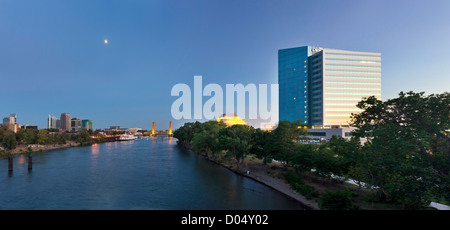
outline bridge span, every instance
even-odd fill
[[[172,127],[172,121],[170,121],[169,124],[169,130],[155,130],[155,122],[153,122],[152,127],[151,137],[152,136],[168,136],[172,137],[173,136]]]

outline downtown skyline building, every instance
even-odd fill
[[[12,125],[16,123],[17,123],[17,115],[15,114],[10,114],[9,117],[4,117],[3,120],[3,125]]]
[[[59,129],[60,124],[60,120],[54,116],[53,115],[49,115],[47,121],[47,128],[50,129]]]
[[[81,130],[91,130],[92,132],[93,128],[93,124],[92,120],[89,120],[85,119],[87,120],[82,120],[81,123]]]
[[[300,121],[307,128],[318,129],[349,128],[351,114],[362,112],[355,105],[365,97],[374,96],[381,100],[381,53],[342,50],[308,46],[298,47],[278,50],[278,72],[279,94],[279,120]]]
[[[71,130],[76,132],[81,130],[81,119],[80,119],[76,117],[74,118],[72,118],[71,121]]]
[[[57,129],[63,131],[77,132],[83,130],[93,130],[93,124],[92,120],[87,119],[81,120],[81,119],[77,117],[71,118],[71,115],[68,113],[61,113],[61,119],[49,114],[47,121],[47,128],[50,129]]]
[[[68,113],[61,113],[60,120],[60,129],[63,131],[71,131],[71,115]]]

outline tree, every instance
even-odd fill
[[[315,168],[316,166],[316,158],[318,150],[319,149],[317,145],[311,144],[297,144],[294,148],[294,153],[295,153],[291,161],[292,166],[294,167],[297,172],[305,172],[311,173],[311,169]]]
[[[27,144],[36,144],[38,139],[38,130],[32,129],[25,129],[23,133],[23,139],[26,143]]]
[[[197,122],[188,122],[186,123],[181,127],[174,131],[173,136],[178,139],[177,142],[179,145],[187,149],[191,149],[192,145],[192,140],[194,136],[194,133],[200,132],[202,127],[202,125],[200,122],[196,121]]]
[[[200,132],[194,133],[192,141],[193,149],[196,151],[200,151],[205,153],[208,158],[210,154],[217,158],[216,154],[221,148],[220,144],[218,139],[220,130],[227,126],[223,123],[219,123],[215,121],[209,121],[202,124],[202,131]]]
[[[246,156],[251,148],[251,134],[254,130],[251,126],[241,125],[234,125],[220,130],[219,135],[219,141],[222,149],[230,152],[236,160],[237,166],[237,171],[240,171],[243,162]]]
[[[353,126],[358,128],[354,133],[355,137],[369,138],[362,150],[362,156],[352,170],[356,172],[364,172],[364,180],[372,186],[377,186],[379,191],[389,200],[394,200],[401,203],[406,207],[421,208],[428,205],[433,196],[443,196],[448,200],[450,199],[449,192],[450,144],[450,93],[425,96],[423,92],[419,93],[410,92],[406,93],[400,92],[399,97],[382,102],[374,97],[367,98],[358,103],[358,107],[363,110],[361,113],[352,115]]]
[[[306,131],[300,128],[301,126],[301,121],[294,122],[284,121],[280,121],[277,127],[273,132],[273,135],[270,135],[267,141],[267,144],[263,147],[267,148],[268,153],[275,159],[281,161],[285,166],[289,165],[289,162],[293,159],[295,152],[294,153],[295,148],[294,148],[296,144],[300,138],[300,135],[305,135]]]
[[[356,195],[355,193],[348,190],[338,190],[334,192],[329,191],[325,191],[325,194],[322,195],[319,202],[319,207],[324,210],[354,210],[359,208],[354,204],[352,197]]]
[[[17,144],[15,133],[10,130],[5,130],[7,131],[3,131],[1,137],[1,141],[0,139],[2,146],[6,149],[11,150],[16,148]]]
[[[79,132],[74,136],[76,137],[74,137],[77,142],[81,144],[79,145],[86,145],[91,143],[91,138],[89,132],[87,130],[83,130]]]
[[[43,129],[39,130],[39,131],[37,135],[37,143],[41,145],[45,145],[50,143],[50,139],[51,137],[49,135],[49,131],[46,129]]]
[[[333,168],[330,169],[331,173],[341,176],[348,176],[350,169],[355,166],[356,161],[357,161],[359,156],[359,152],[361,149],[361,144],[359,138],[352,138],[348,140],[340,136],[333,135],[331,139],[323,145],[323,147],[330,150],[333,155],[332,160],[334,164]]]
[[[68,134],[65,132],[61,132],[63,133],[59,133],[54,136],[55,142],[61,145],[64,144],[66,144],[66,142],[69,138]]]
[[[338,156],[328,145],[324,144],[322,144],[319,148],[314,154],[313,160],[314,164],[315,173],[319,176],[327,178],[331,178],[333,174],[336,175],[342,175],[339,173],[341,173],[337,158]]]
[[[258,128],[258,129],[253,130],[255,131],[251,133],[251,143],[250,153],[255,154],[259,159],[263,159],[264,164],[265,163],[270,163],[272,159],[271,155],[269,153],[265,147],[270,135],[273,133],[269,132],[266,132]]]

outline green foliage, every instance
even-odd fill
[[[173,136],[178,139],[177,142],[179,145],[187,149],[191,149],[192,145],[192,140],[194,136],[194,133],[199,133],[202,129],[202,125],[200,122],[196,121],[197,122],[188,122],[186,123],[181,127],[174,131]]]
[[[45,129],[40,129],[38,133],[37,144],[43,145],[50,144],[51,140],[51,138],[49,134],[49,131]]]
[[[7,130],[2,135],[1,143],[4,148],[10,150],[15,149],[17,145],[16,137],[15,136],[14,132]]]
[[[82,146],[86,145],[91,144],[91,140],[92,142],[89,132],[87,130],[83,130],[79,132],[73,138]]]
[[[346,189],[345,191],[340,190],[334,191],[336,192],[326,191],[320,198],[319,203],[319,207],[323,210],[354,210],[359,209],[354,203],[353,198],[351,198],[357,194]]]
[[[301,126],[301,121],[294,122],[284,121],[280,121],[277,127],[268,137],[265,145],[264,146],[267,152],[266,152],[269,157],[273,157],[273,159],[280,161],[287,167],[291,161],[295,156],[295,147],[298,142],[300,135],[305,135],[306,131],[300,128]]]
[[[297,144],[295,147],[294,151],[295,153],[292,158],[291,161],[292,166],[294,167],[297,172],[309,172],[314,168],[316,167],[316,162],[318,147],[317,145],[309,144]]]
[[[371,185],[375,186],[383,193],[387,200],[399,202],[408,207],[417,209],[426,207],[432,198],[443,195],[446,199],[450,199],[449,181],[450,157],[450,137],[449,133],[450,125],[450,93],[435,95],[424,96],[424,93],[418,93],[410,92],[406,93],[400,92],[399,97],[382,102],[372,96],[358,103],[358,107],[364,111],[353,115],[353,125],[359,129],[353,134],[357,137],[368,137],[368,141],[362,149],[359,159],[355,164],[350,166],[352,174],[360,173],[361,179]]]
[[[199,133],[194,133],[192,140],[193,151],[199,151],[205,153],[207,157],[212,154],[217,160],[216,152],[217,154],[221,149],[221,145],[219,142],[219,131],[227,126],[223,123],[219,123],[215,121],[209,121],[202,124],[202,129]]]
[[[66,144],[66,142],[69,138],[68,134],[64,132],[60,133],[59,133],[55,135],[54,134],[54,139],[56,143],[62,145],[62,144]]]
[[[355,166],[360,154],[361,148],[361,143],[359,138],[354,138],[347,140],[340,136],[336,136],[334,135],[329,141],[324,144],[330,151],[334,153],[335,168],[332,170],[334,174],[343,176],[348,174],[350,169]]]
[[[94,131],[94,134],[98,137],[97,142],[98,143],[104,143],[105,141],[105,139],[103,135],[97,132],[96,134]]]
[[[272,157],[265,147],[271,133],[270,132],[266,132],[260,129],[255,129],[251,134],[251,139],[252,145],[249,151],[261,160],[262,158],[264,163],[270,163],[272,159]]]
[[[227,151],[232,154],[232,156],[236,159],[237,163],[237,171],[239,171],[245,157],[249,152],[252,146],[251,133],[255,131],[252,127],[243,125],[232,125],[234,126],[227,127],[220,130],[219,134],[219,138],[220,148]]]
[[[38,139],[38,135],[39,131],[34,129],[26,129],[25,131],[24,129],[23,140],[24,140],[26,144],[36,144]]]
[[[308,199],[313,199],[314,197],[318,197],[318,193],[316,192],[312,186],[306,185],[298,174],[291,172],[287,172],[285,173],[284,174],[284,179],[288,182],[291,187],[292,188],[304,196]]]

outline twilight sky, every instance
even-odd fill
[[[193,85],[194,75],[203,75],[203,84],[216,83],[225,88],[225,84],[277,84],[277,49],[309,45],[339,49],[382,53],[382,100],[396,97],[400,91],[423,91],[428,94],[449,91],[450,75],[448,68],[450,61],[450,0],[432,1],[386,1],[382,0],[324,1],[203,0],[155,0],[141,1],[83,0],[71,1],[65,0],[41,1],[0,0],[0,118],[16,112],[19,124],[33,124],[45,129],[48,113],[59,117],[62,112],[71,113],[72,117],[94,120],[94,129],[115,125],[151,129],[152,121],[156,121],[156,129],[168,129],[168,123],[172,119],[175,129],[185,121],[176,121],[171,116],[171,104],[177,97],[170,96],[171,87],[178,83]]]

